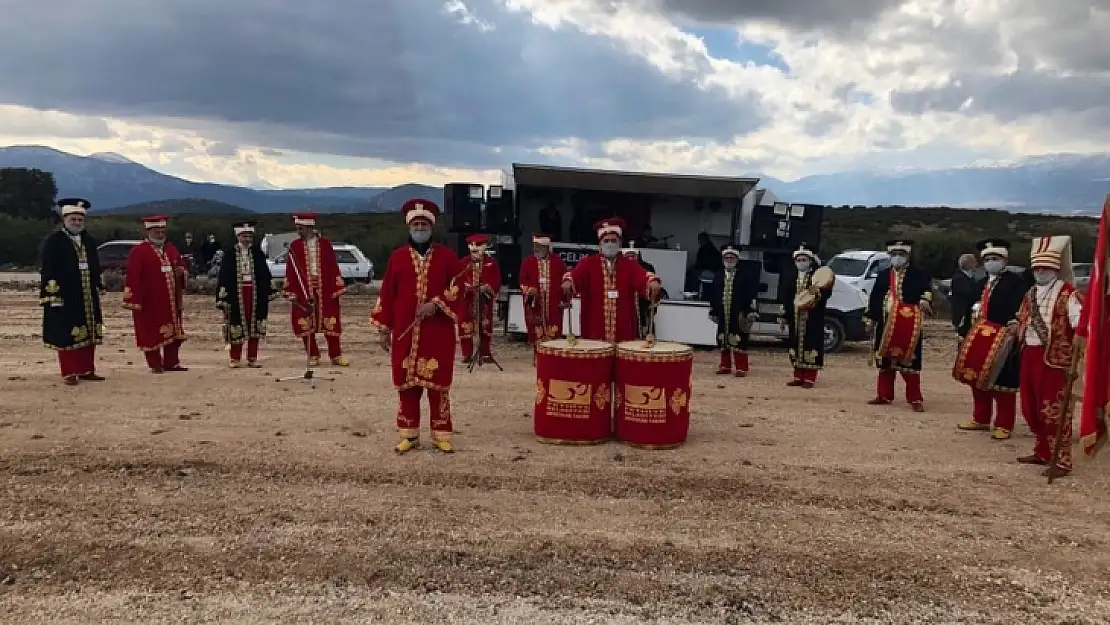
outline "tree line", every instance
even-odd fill
[[[891,206],[873,208],[842,206],[825,208],[819,254],[826,259],[845,249],[880,249],[887,238],[906,237],[916,240],[915,262],[933,277],[942,278],[953,274],[959,255],[975,251],[974,243],[982,238],[1003,237],[1014,243],[1011,264],[1026,265],[1033,237],[1050,234],[1073,236],[1075,262],[1088,262],[1093,257],[1097,231],[1097,219],[1086,217],[1022,214],[986,209],[926,208]],[[52,173],[31,169],[0,169],[0,265],[35,266],[41,241],[57,225],[57,214],[53,207],[58,193]],[[391,250],[407,236],[405,226],[395,213],[369,213],[361,214],[321,214],[318,220],[320,230],[333,241],[357,245],[374,263],[380,273]],[[187,231],[198,241],[213,233],[224,246],[230,246],[234,240],[232,224],[242,216],[181,213],[172,216],[168,234],[171,241],[181,244]],[[138,215],[96,215],[96,198],[88,198],[94,203],[87,224],[90,233],[100,242],[122,239],[140,239],[144,235]],[[257,214],[250,217],[258,221],[258,239],[266,232],[280,233],[292,230],[291,216],[283,214]],[[177,200],[160,203],[167,213],[188,209],[199,200]],[[440,242],[448,238],[442,223],[435,233]]]

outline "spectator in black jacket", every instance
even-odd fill
[[[965,254],[960,257],[958,262],[959,270],[952,276],[949,297],[952,324],[961,338],[965,337],[971,325],[972,306],[979,300],[984,283],[977,271],[978,263],[976,257],[972,254]]]

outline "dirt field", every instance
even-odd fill
[[[867,407],[875,378],[860,347],[834,356],[815,390],[788,389],[786,355],[770,349],[753,354],[754,375],[746,379],[717,378],[713,354],[700,353],[696,364],[691,439],[680,450],[647,452],[612,444],[585,448],[549,447],[533,441],[531,421],[534,375],[528,350],[500,342],[496,352],[507,370],[458,371],[453,395],[459,452],[451,456],[423,450],[400,458],[393,453],[395,401],[386,363],[365,320],[371,301],[346,301],[346,347],[355,364],[314,388],[274,379],[303,372],[303,354],[288,331],[286,304],[277,304],[261,370],[228,370],[210,298],[189,298],[184,373],[151,376],[135,349],[117,295],[106,298],[108,337],[98,363],[108,382],[62,387],[53,356],[38,343],[39,313],[30,293],[1,292],[0,300],[0,623],[458,623],[471,625],[569,623],[847,623],[1100,624],[1110,622],[1110,480],[1104,465],[1078,460],[1075,474],[1049,487],[1036,469],[1013,463],[1033,443],[1023,425],[1007,443],[954,430],[969,408],[969,394],[948,377],[954,346],[943,322],[931,326],[925,381],[928,413],[914,414],[903,401],[890,407]]]

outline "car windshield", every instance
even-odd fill
[[[335,253],[337,262],[345,264],[357,264],[358,260],[351,251],[343,250],[336,250]]]
[[[1091,271],[1091,264],[1086,263],[1073,264],[1073,272],[1076,278],[1089,278]]]
[[[863,276],[868,266],[868,260],[856,259],[844,256],[835,256],[828,262],[828,268],[832,270],[836,275],[841,276],[852,277]]]

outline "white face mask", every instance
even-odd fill
[[[620,251],[620,244],[616,242],[602,242],[599,247],[602,254],[607,258],[614,258]]]
[[[890,258],[890,265],[896,268],[900,268],[905,267],[908,263],[908,257],[901,255],[892,255]]]
[[[1053,282],[1057,278],[1057,274],[1055,271],[1048,269],[1034,269],[1033,272],[1034,281],[1039,285],[1047,285]]]
[[[796,268],[799,273],[803,273],[808,272],[811,266],[811,262],[808,260],[796,260],[795,263]]]
[[[738,261],[730,258],[731,259],[725,259],[723,262],[724,267],[729,270],[733,270],[737,267]]]
[[[413,241],[418,244],[425,244],[430,240],[431,234],[431,230],[420,230],[412,229],[410,232],[410,236]]]
[[[1005,262],[997,259],[992,259],[985,262],[984,265],[986,271],[992,275],[999,275],[1005,268]]]

